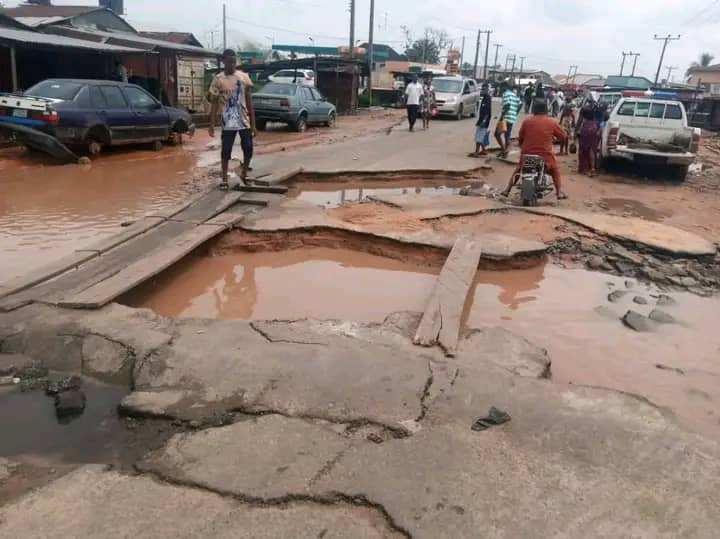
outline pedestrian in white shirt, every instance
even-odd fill
[[[413,133],[416,120],[417,120],[420,106],[420,101],[424,91],[422,86],[418,81],[418,77],[414,76],[411,83],[407,87],[405,92],[407,111],[409,126],[409,130]]]

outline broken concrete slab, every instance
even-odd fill
[[[34,362],[31,358],[22,354],[0,353],[0,376],[11,376],[25,368],[32,366]]]
[[[71,537],[75,539],[94,539],[100,537],[145,537],[159,539],[210,537],[222,539],[268,539],[280,537],[311,537],[338,538],[343,537],[380,539],[394,536],[395,531],[387,524],[380,511],[367,507],[358,507],[339,501],[334,505],[304,501],[291,501],[277,506],[246,503],[211,492],[162,483],[150,477],[130,476],[106,470],[102,467],[90,464],[0,509],[0,536],[29,539],[52,537]]]
[[[124,415],[132,417],[172,418],[180,415],[180,410],[176,411],[176,407],[182,404],[191,395],[191,391],[173,390],[161,390],[157,391],[136,391],[124,397],[119,406],[119,412]]]
[[[241,229],[252,232],[276,232],[296,230],[326,229],[352,232],[414,245],[425,245],[450,251],[461,233],[453,232],[437,231],[431,228],[409,231],[400,230],[394,231],[379,231],[330,217],[323,208],[298,199],[287,199],[249,216],[239,225]],[[546,252],[547,246],[540,242],[512,237],[500,234],[478,234],[471,237],[483,243],[483,258],[498,260],[524,256],[541,256]],[[459,197],[466,200],[468,197]]]
[[[631,310],[626,313],[622,319],[623,323],[629,328],[639,332],[653,332],[656,328],[655,323],[647,317],[633,310]]]
[[[18,465],[18,464],[5,458],[0,457],[0,484],[11,476],[14,472]]]
[[[550,378],[552,362],[548,355],[547,351],[535,345],[503,328],[497,327],[491,327],[480,330],[472,330],[460,343],[458,362],[460,366],[467,364],[481,365],[486,364],[495,365],[512,373],[517,376],[533,378]]]
[[[651,320],[660,324],[671,324],[676,323],[675,318],[669,314],[659,309],[655,309],[650,312],[648,318]]]
[[[561,208],[542,207],[544,208],[516,208],[520,210],[538,214],[551,215],[586,227],[598,233],[623,241],[629,241],[645,245],[654,249],[679,256],[705,256],[714,255],[717,250],[715,244],[695,234],[663,224],[636,218],[619,217],[600,213],[587,213]]]
[[[264,499],[282,498],[291,493],[308,493],[314,483],[331,470],[333,465],[349,447],[351,441],[327,427],[302,420],[275,415],[269,415],[248,420],[225,427],[175,435],[164,447],[139,463],[139,468],[176,481],[187,482],[228,492],[245,493],[249,496]],[[242,472],[228,474],[228,469]]]
[[[496,202],[491,199],[482,197],[470,197],[458,195],[451,195],[435,196],[420,194],[408,194],[406,195],[372,195],[369,199],[399,208],[423,220],[431,220],[446,216],[456,216],[471,215],[489,211],[499,211],[508,209],[506,205]]]

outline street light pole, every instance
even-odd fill
[[[372,84],[373,78],[374,56],[374,26],[375,4],[375,0],[370,0],[370,11],[369,34],[368,59],[369,74],[368,79],[368,86],[369,106],[372,107]]]

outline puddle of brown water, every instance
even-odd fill
[[[0,456],[11,458],[21,457],[26,461],[32,461],[39,465],[50,462],[75,463],[98,463],[111,461],[116,453],[123,448],[127,433],[117,415],[116,407],[129,391],[126,387],[100,384],[86,379],[82,386],[87,398],[86,410],[67,424],[58,423],[55,413],[53,399],[38,391],[23,393],[14,387],[0,392]]]
[[[647,220],[658,221],[662,220],[673,215],[672,211],[663,211],[652,208],[636,200],[621,198],[601,198],[598,203],[601,207],[628,215],[634,217],[639,217]]]
[[[291,251],[229,254],[215,257],[196,256],[130,294],[123,301],[131,306],[149,308],[161,315],[199,318],[280,319],[318,318],[379,322],[392,312],[408,310],[422,311],[435,283],[438,271],[378,256],[344,249],[304,248]]]
[[[302,182],[294,184],[289,192],[289,196],[320,206],[328,208],[336,208],[347,203],[360,202],[373,196],[386,195],[420,194],[441,196],[458,194],[462,188],[474,182],[466,180],[461,180],[453,184],[446,180],[408,180],[390,181],[366,180],[361,182],[363,187],[358,187],[358,183],[338,182]]]
[[[180,148],[164,148],[161,152],[139,151],[114,152],[100,157],[88,166],[69,165],[60,166],[49,163],[41,157],[17,150],[0,152],[0,252],[4,253],[0,260],[0,282],[23,273],[28,268],[48,263],[113,233],[119,232],[121,223],[135,220],[152,211],[180,202],[193,189],[190,183],[195,159]]]
[[[720,337],[717,327],[720,299],[699,297],[684,293],[672,294],[678,305],[660,308],[676,318],[681,324],[662,326],[654,333],[638,333],[624,327],[620,319],[630,308],[647,315],[656,303],[651,296],[658,291],[637,283],[619,304],[607,302],[608,293],[617,289],[626,290],[624,279],[582,270],[565,270],[549,265],[532,269],[501,272],[479,272],[467,321],[469,327],[502,326],[547,349],[552,360],[553,381],[563,384],[569,383],[605,387],[641,395],[660,405],[672,408],[681,423],[692,429],[720,438]],[[657,369],[657,363],[683,369],[685,374]],[[650,302],[647,306],[633,304],[634,296],[642,296]]]

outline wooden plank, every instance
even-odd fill
[[[228,229],[239,223],[253,210],[247,206],[236,206],[238,207],[233,207],[210,220],[204,223],[206,225],[217,225],[222,226]]]
[[[234,205],[241,200],[244,194],[239,192],[229,192],[217,190],[213,190],[205,194],[206,195],[187,208],[171,218],[174,221],[179,221],[196,224],[201,224],[213,218]]]
[[[158,226],[166,220],[159,217],[145,217],[140,220],[125,228],[119,233],[83,248],[75,250],[78,252],[95,251],[99,253],[104,253]]]
[[[77,267],[82,264],[98,256],[98,252],[75,252],[52,263],[41,267],[26,274],[3,283],[0,286],[0,298],[2,298],[19,293],[38,284],[46,281]]]
[[[263,177],[265,178],[255,180],[255,184],[264,186],[275,185],[283,183],[293,178],[303,172],[303,167],[297,167],[284,172],[278,172],[274,173],[268,177]]]
[[[165,219],[169,219],[175,216],[197,202],[213,190],[215,188],[209,188],[193,195],[187,198],[178,204],[170,206],[161,210],[158,210],[147,215],[146,217],[157,217]]]
[[[461,237],[457,239],[449,256],[439,276],[419,326],[414,341],[416,345],[429,347],[439,343],[446,355],[450,357],[455,357],[459,336],[461,319],[465,303],[476,273],[482,252],[482,245],[480,241]]]
[[[268,186],[256,185],[244,185],[240,184],[234,189],[241,192],[252,193],[262,193],[283,194],[287,193],[288,187],[284,185]]]
[[[193,250],[225,230],[222,225],[199,225],[170,241],[166,244],[126,267],[110,277],[86,289],[80,293],[62,298],[57,303],[60,307],[81,308],[88,309],[99,308],[109,303],[119,296],[158,274],[180,260]]]

